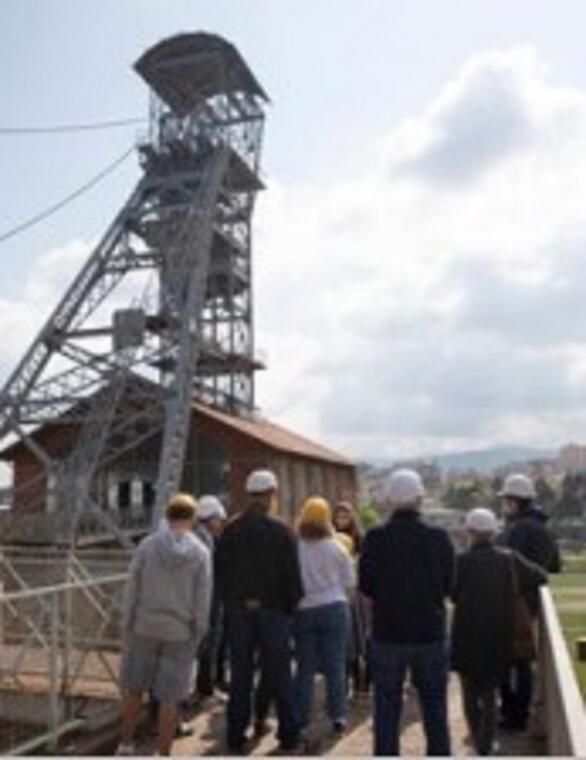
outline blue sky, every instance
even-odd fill
[[[2,0],[0,7],[0,67],[3,74],[0,126],[32,126],[146,115],[146,88],[131,66],[147,46],[178,31],[203,29],[223,34],[237,45],[272,98],[263,164],[269,184],[259,222],[259,342],[271,348],[271,370],[261,387],[262,404],[280,419],[362,455],[378,452],[387,439],[371,409],[363,409],[365,379],[351,375],[352,360],[341,351],[338,367],[324,367],[318,344],[302,343],[293,326],[303,321],[293,304],[274,320],[276,281],[298,277],[304,288],[312,260],[324,261],[324,274],[341,265],[347,267],[345,306],[316,279],[310,283],[316,298],[342,335],[357,330],[362,318],[390,300],[371,291],[379,279],[376,267],[386,240],[394,240],[393,255],[400,257],[403,242],[427,274],[433,269],[419,252],[438,241],[438,256],[450,278],[442,303],[456,303],[456,291],[471,296],[475,279],[458,261],[459,252],[479,249],[491,238],[486,265],[498,291],[506,241],[493,238],[494,229],[506,227],[506,209],[493,210],[512,180],[499,176],[506,169],[520,182],[511,203],[521,210],[535,182],[528,169],[582,126],[581,118],[551,103],[580,101],[586,91],[583,38],[586,10],[584,2],[412,0],[295,0]],[[124,151],[137,137],[134,128],[61,136],[0,137],[0,233],[71,191]],[[77,241],[89,242],[102,233],[139,174],[132,158],[114,176],[44,224],[0,246],[0,310],[20,309],[19,298],[45,255]],[[543,428],[529,410],[523,424],[479,425],[488,408],[506,407],[502,386],[498,397],[466,399],[465,417],[452,425],[437,422],[437,433],[431,433],[428,403],[438,398],[446,415],[457,385],[447,364],[434,389],[423,388],[411,409],[411,422],[396,423],[403,431],[385,451],[403,447],[406,452],[505,442],[552,444],[576,433],[565,417]],[[547,227],[529,213],[510,234],[540,262],[564,229],[578,230],[585,220],[571,198]],[[548,208],[551,186],[574,187],[578,138],[555,163],[572,174],[571,179],[554,172],[536,203]],[[427,313],[410,322],[409,330],[422,320],[418,362],[408,372],[425,372],[425,346],[438,337],[429,331],[438,317]],[[463,230],[457,211],[478,195],[476,228]],[[575,416],[585,400],[566,388],[547,392],[574,405],[563,411]],[[292,380],[282,367],[294,345],[305,362]],[[372,329],[391,324],[383,345],[397,345],[397,324],[387,310]],[[353,271],[363,245],[376,251],[367,273]],[[529,379],[536,369],[530,360],[526,383],[514,391],[519,399],[533,398]],[[452,343],[462,340],[474,319],[468,303],[467,322],[449,335]],[[413,222],[408,230],[384,228],[398,213]],[[378,195],[388,191],[392,204],[369,217]],[[480,371],[479,358],[462,350],[459,364]],[[530,134],[536,133],[532,158],[523,152]],[[582,365],[572,353],[570,385]],[[384,271],[395,282],[400,274],[392,261]],[[563,268],[557,243],[550,267]],[[347,252],[339,254],[337,233],[342,229]],[[449,230],[433,226],[443,215],[450,220]],[[340,414],[334,396],[356,415]],[[539,124],[560,117],[542,136]],[[398,413],[393,407],[385,424],[392,428]],[[426,153],[425,133],[436,142]],[[502,337],[495,315],[489,326]],[[359,318],[351,312],[365,298]],[[75,273],[62,270],[63,284]],[[411,239],[413,228],[421,228],[421,237]],[[563,249],[579,246],[574,236]],[[361,328],[355,339],[362,341],[368,333]],[[381,186],[381,173],[393,182]],[[518,282],[520,264],[510,276]],[[294,252],[284,238],[297,241]],[[391,382],[388,393],[401,393]],[[333,227],[322,224],[329,213]],[[529,231],[544,226],[532,239]],[[525,57],[513,51],[531,49]]]
[[[204,29],[222,33],[238,45],[272,97],[265,153],[267,174],[284,180],[340,174],[364,160],[368,145],[396,121],[420,107],[468,56],[483,50],[529,42],[535,44],[557,74],[568,84],[586,85],[582,33],[586,19],[586,5],[578,2],[386,0],[295,0],[65,0],[2,0],[0,7],[0,67],[4,80],[0,110],[0,125],[44,125],[146,114],[146,88],[130,67],[143,50],[158,39],[181,30]],[[79,185],[124,150],[137,133],[133,127],[119,131],[63,136],[0,138],[1,230],[13,225]],[[125,169],[78,203],[45,224],[0,249],[1,260],[11,259],[1,272],[13,286],[33,259],[49,247],[75,238],[98,235],[126,193],[136,172],[131,160]]]

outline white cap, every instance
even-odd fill
[[[418,473],[411,469],[403,468],[395,471],[389,476],[383,486],[383,495],[393,506],[409,505],[415,503],[424,496],[425,492],[422,480]]]
[[[278,482],[277,478],[273,472],[267,469],[254,470],[249,474],[246,483],[246,489],[247,493],[252,494],[264,493],[278,489]]]
[[[198,500],[198,511],[197,513],[198,519],[203,521],[214,518],[218,518],[224,520],[227,518],[226,512],[220,500],[215,495],[203,495]]]
[[[502,497],[514,497],[524,499],[532,499],[536,498],[536,491],[532,480],[524,474],[511,474],[505,478],[502,490],[498,494]]]
[[[496,517],[491,510],[484,508],[475,508],[469,512],[466,518],[466,528],[470,531],[480,533],[488,533],[493,534],[497,532],[498,528]]]

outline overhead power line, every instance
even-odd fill
[[[86,131],[103,130],[128,126],[145,122],[145,118],[133,118],[95,122],[72,124],[68,124],[41,126],[27,126],[5,127],[0,126],[0,136],[20,135],[51,134],[79,132]]]
[[[0,234],[0,244],[11,238],[21,233],[49,217],[70,203],[93,187],[125,161],[135,150],[134,146],[129,148],[113,162],[107,166],[80,187],[60,200],[16,226]]]

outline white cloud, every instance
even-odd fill
[[[0,296],[0,379],[4,379],[22,356],[51,312],[88,255],[90,248],[90,243],[77,240],[61,247],[52,249],[39,258],[28,274],[22,288],[22,298]]]
[[[582,435],[586,418],[586,329],[580,311],[586,280],[585,205],[586,93],[549,83],[545,65],[534,50],[523,48],[475,56],[445,85],[421,115],[396,126],[382,142],[380,161],[361,177],[325,186],[272,186],[260,207],[259,234],[264,256],[258,263],[259,340],[270,348],[271,370],[260,383],[261,403],[294,425],[300,408],[311,410],[312,433],[359,456],[397,456],[498,443],[553,444]],[[283,336],[294,335],[299,344],[294,355]],[[287,409],[287,388],[295,389],[296,404]]]
[[[580,311],[586,284],[586,170],[586,93],[550,82],[546,66],[534,50],[523,48],[477,55],[457,72],[422,112],[382,135],[379,155],[362,175],[325,183],[284,184],[274,179],[258,205],[255,243],[257,344],[269,353],[269,370],[258,378],[258,400],[267,414],[358,457],[403,456],[499,443],[554,445],[570,438],[583,438],[586,422],[586,324]],[[4,367],[14,364],[47,309],[74,274],[89,248],[78,243],[47,255],[30,274],[23,301],[0,301],[0,354]],[[22,335],[17,345],[6,336]]]

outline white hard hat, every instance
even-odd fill
[[[492,511],[485,508],[475,508],[469,512],[466,518],[466,528],[470,531],[481,533],[488,533],[493,534],[497,532],[498,528],[496,517]]]
[[[246,489],[247,493],[252,494],[264,493],[278,489],[278,481],[276,475],[271,471],[267,469],[254,470],[249,474],[246,483]]]
[[[502,490],[498,493],[500,497],[512,497],[524,499],[533,499],[537,496],[532,479],[523,474],[510,474],[505,479]]]
[[[225,520],[227,516],[224,507],[219,499],[213,495],[204,495],[199,498],[198,503],[198,519],[203,521],[214,518]]]
[[[411,469],[403,468],[395,471],[390,475],[384,484],[383,489],[383,494],[390,503],[395,506],[407,505],[415,503],[424,496],[425,492],[422,480],[418,473]]]

